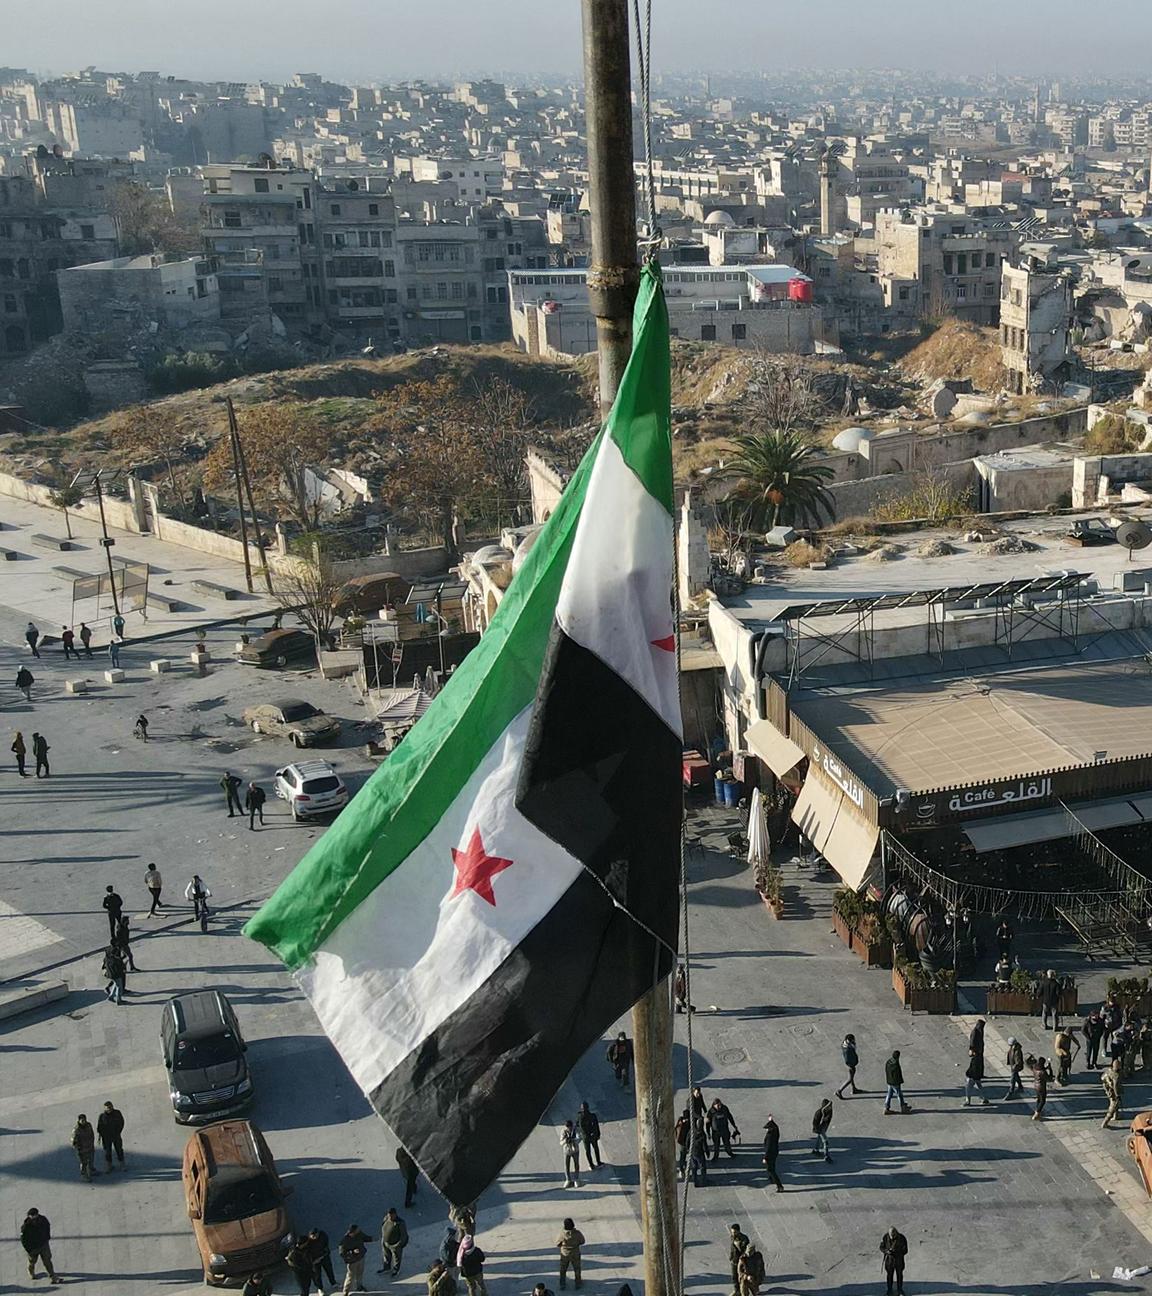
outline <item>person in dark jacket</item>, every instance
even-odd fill
[[[264,814],[263,809],[266,798],[265,791],[254,781],[248,785],[245,802],[245,807],[249,815],[249,824],[250,830],[254,830],[255,819],[258,815],[262,827],[264,823]]]
[[[488,1296],[483,1273],[483,1267],[486,1257],[484,1252],[475,1243],[474,1237],[469,1234],[462,1239],[457,1257],[459,1270],[470,1296]]]
[[[815,1137],[815,1144],[812,1155],[823,1155],[825,1162],[831,1162],[828,1146],[827,1133],[833,1117],[834,1105],[830,1099],[824,1099],[814,1114],[812,1124],[812,1131]]]
[[[27,772],[25,767],[27,748],[21,731],[16,731],[15,737],[10,748],[15,758],[19,777],[27,777]]]
[[[677,1121],[674,1130],[674,1134],[677,1150],[677,1167],[679,1176],[683,1178],[687,1161],[692,1124],[689,1108],[685,1107]]]
[[[1105,1023],[1100,1009],[1094,1009],[1084,1018],[1082,1030],[1085,1042],[1086,1060],[1086,1068],[1094,1070],[1098,1068],[1101,1043],[1105,1033]]]
[[[739,1138],[740,1133],[730,1109],[718,1098],[713,1100],[706,1117],[706,1126],[711,1136],[713,1149],[712,1160],[717,1161],[720,1155],[721,1145],[729,1157],[735,1157],[731,1144],[731,1137],[733,1133]]]
[[[893,1226],[883,1236],[880,1246],[887,1283],[887,1296],[892,1296],[894,1279],[896,1296],[903,1296],[903,1278],[908,1247],[906,1237]]]
[[[135,963],[131,945],[131,927],[129,915],[122,912],[117,922],[115,935],[112,942],[120,952],[128,971],[135,972],[139,971]]]
[[[694,1186],[701,1186],[707,1182],[707,1136],[704,1117],[690,1118],[691,1122],[688,1149],[688,1173]]]
[[[685,966],[682,962],[677,967],[674,979],[674,989],[675,1009],[677,1013],[694,1012],[695,1008],[688,1001],[688,980]]]
[[[624,1089],[629,1088],[634,1051],[632,1041],[627,1038],[626,1032],[621,1031],[615,1040],[609,1045],[606,1056],[608,1062],[612,1065],[615,1077],[619,1086]]]
[[[317,1228],[312,1228],[305,1239],[305,1243],[312,1265],[312,1279],[318,1291],[323,1292],[323,1277],[326,1275],[330,1285],[335,1286],[335,1276],[332,1262],[330,1241],[326,1232]]]
[[[225,772],[219,782],[220,788],[225,791],[228,817],[234,817],[238,814],[242,816],[243,812],[239,796],[239,791],[242,785],[242,780],[230,772]]]
[[[123,906],[123,899],[115,890],[114,885],[107,885],[105,895],[102,900],[102,907],[106,913],[109,925],[110,940],[115,941],[117,924],[121,914]]]
[[[261,1269],[248,1276],[241,1290],[241,1296],[273,1296],[271,1280]]]
[[[91,647],[92,631],[90,627],[85,623],[81,621],[79,632],[80,639],[87,658],[92,660],[93,656]]]
[[[110,1101],[106,1101],[97,1122],[96,1133],[104,1152],[106,1168],[109,1172],[113,1169],[113,1152],[122,1169],[124,1165],[123,1134],[125,1123],[123,1115]]]
[[[40,636],[40,632],[33,622],[29,621],[25,634],[25,638],[34,657],[39,658],[40,654],[37,647]]]
[[[700,1086],[693,1086],[690,1095],[690,1102],[693,1118],[706,1118],[708,1105]]]
[[[383,1266],[378,1272],[386,1272],[390,1270],[393,1277],[398,1276],[404,1250],[409,1240],[408,1232],[405,1221],[399,1216],[395,1207],[389,1207],[381,1226],[381,1239]]]
[[[996,936],[1000,958],[1010,960],[1013,940],[1014,940],[1014,930],[1006,917],[996,929]]]
[[[601,1133],[598,1115],[591,1110],[587,1102],[581,1102],[575,1124],[582,1140],[589,1169],[598,1168],[603,1164],[599,1148]]]
[[[28,1269],[30,1278],[37,1279],[36,1267],[37,1261],[42,1262],[51,1282],[56,1285],[59,1281],[54,1268],[50,1244],[51,1234],[51,1225],[49,1219],[39,1213],[38,1209],[33,1207],[29,1209],[21,1226],[20,1241],[27,1258]]]
[[[559,1289],[564,1290],[567,1286],[567,1274],[570,1267],[572,1269],[575,1288],[582,1288],[581,1250],[586,1240],[582,1232],[576,1227],[572,1218],[564,1218],[562,1225],[562,1229],[557,1238],[556,1245],[559,1257]]]
[[[734,1222],[729,1227],[729,1259],[733,1290],[738,1296],[739,1290],[739,1280],[738,1276],[739,1264],[746,1252],[749,1245],[749,1238],[742,1230],[738,1223]]]
[[[23,693],[26,701],[31,702],[31,692],[32,686],[35,682],[35,678],[31,672],[25,666],[21,666],[18,671],[15,681],[15,685],[19,691]]]
[[[447,1270],[455,1276],[457,1257],[460,1241],[460,1236],[455,1225],[451,1223],[445,1226],[445,1232],[438,1251],[438,1258]]]
[[[79,653],[74,647],[75,634],[69,626],[62,626],[61,635],[61,643],[65,661],[69,660],[71,656],[75,656],[79,661]]]
[[[1010,1073],[1010,1086],[1005,1098],[1007,1100],[1013,1098],[1017,1092],[1023,1095],[1023,1085],[1020,1077],[1024,1066],[1024,1057],[1022,1045],[1013,1036],[1008,1039],[1008,1048],[1005,1061]]]
[[[763,1161],[769,1180],[775,1184],[777,1193],[785,1191],[777,1172],[776,1166],[779,1150],[780,1130],[771,1113],[764,1127],[763,1152]]]
[[[1039,988],[1039,997],[1042,1010],[1043,1027],[1048,1028],[1051,1017],[1053,1022],[1053,1029],[1058,1030],[1060,1025],[1059,1007],[1060,995],[1060,986],[1059,981],[1054,970],[1049,969],[1041,980]]]
[[[843,1060],[848,1072],[848,1077],[836,1092],[837,1097],[843,1099],[845,1088],[850,1087],[853,1095],[863,1092],[856,1086],[855,1077],[859,1061],[856,1042],[854,1034],[847,1033],[841,1046]]]
[[[1033,1076],[1036,1100],[1035,1109],[1031,1119],[1035,1121],[1043,1121],[1048,1087],[1054,1077],[1048,1060],[1029,1054],[1026,1060],[1026,1066],[1030,1069]]]
[[[404,1204],[407,1209],[413,1206],[417,1188],[417,1183],[420,1172],[416,1162],[403,1146],[398,1146],[395,1156],[396,1161],[404,1182],[405,1188]]]
[[[35,778],[50,777],[50,769],[48,755],[50,748],[44,736],[34,731],[32,738],[32,751],[35,763]]]
[[[990,1104],[983,1091],[982,1083],[985,1071],[984,1046],[984,1036],[985,1022],[980,1018],[975,1024],[970,1034],[969,1043],[969,1061],[966,1071],[964,1106],[970,1106],[973,1092],[978,1092],[983,1106]]]
[[[71,1144],[77,1155],[81,1176],[85,1181],[90,1182],[93,1176],[93,1166],[95,1146],[95,1132],[85,1114],[79,1114],[72,1133]]]
[[[285,1257],[285,1262],[291,1270],[296,1281],[300,1296],[310,1296],[313,1277],[313,1268],[309,1249],[306,1238],[299,1238],[289,1250]]]
[[[344,1293],[356,1291],[366,1291],[363,1280],[367,1249],[372,1239],[355,1224],[351,1224],[338,1244],[339,1256],[348,1268],[343,1286]]]
[[[119,948],[113,944],[109,944],[105,950],[102,965],[102,972],[108,982],[105,991],[106,997],[119,1006],[126,991],[125,985],[127,970]]]
[[[904,1100],[903,1087],[904,1082],[900,1060],[900,1050],[894,1050],[885,1065],[886,1093],[884,1107],[884,1114],[891,1114],[892,1105],[893,1101],[898,1101],[901,1114],[912,1111],[910,1107]]]

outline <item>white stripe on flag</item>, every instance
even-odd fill
[[[606,436],[593,467],[557,607],[557,621],[570,639],[594,653],[638,692],[678,736],[682,729],[676,668],[672,603],[673,521],[624,460],[616,442]]]
[[[484,984],[577,879],[581,864],[525,820],[515,809],[514,799],[532,707],[515,717],[430,834],[335,930],[317,952],[314,961],[296,974],[320,1021],[363,1090],[369,1093],[417,1046]],[[491,878],[494,906],[474,890],[452,895],[458,876],[451,852],[467,850],[478,829],[486,854],[512,861]]]

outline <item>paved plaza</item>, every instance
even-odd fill
[[[46,652],[30,706],[10,685],[26,652],[20,604],[0,609],[0,756],[6,758],[13,730],[44,732],[51,746],[52,778],[20,780],[7,759],[0,760],[0,970],[5,990],[64,978],[72,993],[42,1010],[0,1022],[0,1294],[30,1289],[16,1235],[29,1205],[50,1216],[58,1269],[92,1296],[151,1296],[204,1290],[180,1188],[180,1156],[188,1134],[173,1123],[159,1048],[160,1008],[172,994],[209,985],[229,994],[247,1037],[257,1094],[253,1110],[294,1193],[290,1206],[297,1228],[324,1227],[334,1241],[353,1220],[375,1236],[386,1207],[403,1203],[394,1143],[353,1085],[291,981],[264,950],[241,937],[240,925],[324,829],[297,823],[271,798],[263,831],[227,816],[218,780],[225,769],[265,783],[293,749],[238,725],[241,708],[264,697],[303,696],[346,722],[332,760],[354,788],[370,773],[355,691],[310,672],[259,672],[227,660],[235,632],[211,631],[212,668],[202,679],[186,664],[191,642],[171,641],[163,651],[183,664],[167,677],[148,674],[149,645],[125,650],[126,681],[73,696],[62,685],[78,672]],[[1069,1090],[1053,1090],[1045,1124],[1030,1121],[1031,1102],[1001,1103],[1004,1039],[1015,1033],[1028,1051],[1051,1046],[1036,1018],[988,1022],[989,1108],[961,1106],[969,1015],[931,1019],[902,1012],[885,971],[865,971],[831,931],[832,880],[785,863],[786,917],[777,923],[755,897],[746,866],[726,851],[733,815],[702,805],[692,812],[690,861],[694,1080],[731,1106],[744,1141],[689,1198],[685,1289],[720,1296],[729,1291],[726,1226],[736,1220],[764,1251],[768,1274],[762,1293],[882,1293],[879,1237],[893,1223],[909,1238],[909,1294],[1137,1291],[1146,1281],[1112,1282],[1113,1268],[1152,1260],[1152,1212],[1125,1151],[1125,1130],[1102,1131],[1100,1082],[1080,1070]],[[599,1045],[582,1060],[542,1124],[480,1203],[479,1228],[491,1296],[525,1296],[541,1278],[556,1290],[555,1238],[567,1214],[586,1233],[585,1290],[612,1296],[624,1280],[640,1291],[638,1179],[631,1095],[618,1091]],[[125,1112],[128,1168],[83,1184],[67,1140],[79,1111],[94,1118],[105,1098]],[[107,928],[98,904],[108,882],[124,896],[137,933],[132,993],[122,1008],[104,1002],[98,961]],[[406,1217],[413,1238],[399,1280],[377,1278],[378,1247],[369,1252],[369,1288],[419,1295],[446,1218],[444,1205],[425,1183]],[[606,1166],[565,1191],[557,1126],[585,1098],[601,1116]],[[830,1164],[810,1155],[812,1111],[843,1079],[839,1041],[851,1029],[860,1043],[863,1095],[835,1103]],[[885,1118],[882,1111],[883,1061],[893,1047],[901,1048],[911,1115]],[[781,1125],[783,1195],[764,1192],[758,1145],[769,1112]],[[1019,950],[1029,965],[1082,969],[1074,950],[1026,931]],[[218,912],[202,935],[179,896],[193,870],[206,877]],[[155,860],[172,907],[149,920],[143,872]],[[675,1064],[680,1106],[688,1073],[687,1018],[678,1016]],[[1112,967],[1098,963],[1081,986],[1082,1003],[1098,999]],[[1126,1093],[1125,1114],[1152,1105],[1152,1089],[1138,1077]],[[151,719],[150,743],[133,740],[132,723],[142,709]],[[295,1290],[285,1272],[274,1291]]]

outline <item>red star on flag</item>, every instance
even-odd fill
[[[651,645],[664,651],[670,653],[675,650],[675,638],[674,634],[670,634],[661,638],[650,641]]]
[[[456,875],[454,888],[449,899],[469,890],[474,892],[492,906],[496,904],[492,881],[495,875],[511,866],[513,861],[502,857],[490,856],[485,849],[479,829],[475,828],[466,850],[451,849]]]

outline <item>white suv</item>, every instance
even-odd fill
[[[329,763],[321,760],[307,760],[290,764],[276,771],[275,782],[275,795],[288,803],[294,819],[298,820],[340,810],[349,799],[348,789]]]

